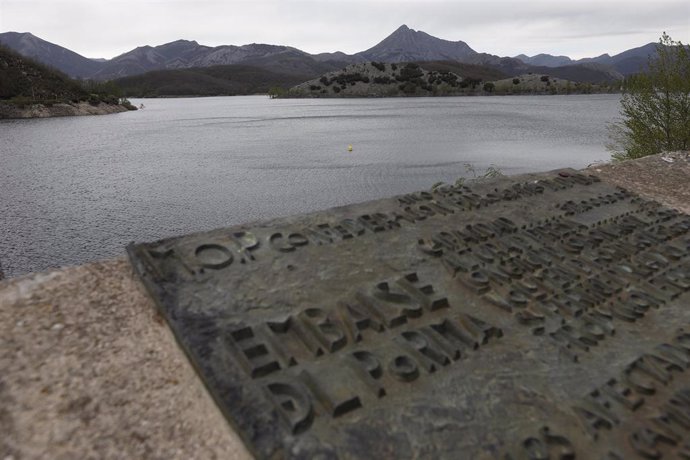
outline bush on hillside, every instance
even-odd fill
[[[465,78],[467,79],[463,79],[460,83],[460,87],[462,88],[466,88],[470,87],[474,89],[482,82],[480,79],[470,78]]]
[[[372,61],[371,64],[372,66],[376,68],[380,71],[385,71],[385,63],[381,62]]]

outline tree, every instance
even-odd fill
[[[690,146],[690,53],[687,46],[672,40],[664,31],[658,43],[656,56],[650,57],[646,72],[631,76],[624,82],[620,113],[622,118],[617,122],[609,126],[610,143],[606,146],[614,159],[619,160],[638,158],[666,151],[687,150]]]
[[[489,93],[493,92],[495,88],[495,84],[492,82],[488,82],[483,85],[483,89],[484,91]]]
[[[284,97],[287,95],[288,91],[284,88],[276,86],[272,87],[268,90],[269,97],[271,98],[271,99]]]

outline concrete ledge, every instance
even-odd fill
[[[132,270],[127,260],[123,258],[8,280],[0,281],[0,446],[0,459],[50,458],[55,459],[90,458],[208,458],[241,459],[252,458],[215,405]],[[599,176],[604,180],[690,214],[690,162],[685,154],[677,154],[671,163],[657,156],[629,162],[591,167],[587,172]]]
[[[656,155],[634,160],[590,167],[586,172],[599,176],[602,180],[627,189],[643,197],[656,201],[690,215],[690,158],[688,152],[675,152],[675,153]]]
[[[131,269],[125,257],[113,260],[0,282],[0,443],[0,459],[150,458],[171,459],[207,458],[244,459],[251,457],[213,402]]]

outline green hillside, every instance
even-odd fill
[[[86,101],[96,105],[102,102],[113,105],[121,103],[117,88],[109,84],[86,82],[84,83],[71,79],[60,71],[34,61],[0,45],[0,102],[8,103],[20,107],[36,104],[51,105],[57,103],[74,103]],[[132,107],[126,101],[122,101],[122,105],[128,108]]]
[[[275,95],[282,97],[387,97],[414,96],[451,96],[477,94],[483,91],[483,82],[488,78],[506,78],[505,73],[480,66],[444,61],[431,61],[419,63],[412,62],[404,63],[388,63],[372,61],[372,62],[352,64],[341,70],[327,73],[316,79],[309,80],[293,87],[286,93]]]
[[[491,67],[472,64],[463,63],[456,61],[416,61],[415,63],[420,66],[429,71],[440,73],[446,73],[450,72],[468,79],[483,81],[489,81],[502,79],[510,76],[501,71]]]
[[[612,92],[616,90],[616,86],[608,83],[595,84],[576,82],[561,78],[554,75],[529,73],[506,78],[506,74],[500,71],[482,66],[445,61],[410,62],[406,63],[373,62],[352,64],[341,70],[327,73],[318,78],[307,81],[293,87],[287,92],[274,94],[278,97],[305,97],[309,98],[348,97],[392,97],[425,96],[446,96],[508,94],[570,94]]]
[[[71,100],[76,101],[88,99],[89,95],[80,84],[58,71],[20,55],[0,45],[0,100],[13,101],[26,99],[34,101],[59,100]]]
[[[127,97],[195,96],[239,95],[246,94],[268,93],[271,88],[288,88],[309,79],[315,75],[306,75],[274,72],[253,66],[243,65],[226,65],[211,67],[154,71],[139,75],[112,80],[122,91]]]

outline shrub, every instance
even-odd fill
[[[32,105],[33,102],[32,102],[31,98],[24,96],[16,96],[7,101],[14,105],[20,108],[24,108],[24,107]]]
[[[621,102],[621,121],[609,126],[611,143],[606,146],[617,160],[636,158],[665,151],[686,150],[690,147],[690,50],[680,42],[673,41],[664,31],[657,45],[657,53],[649,58],[646,72],[629,77],[624,84],[624,92]],[[590,91],[590,87],[585,86],[582,91],[586,93]]]
[[[544,75],[540,77],[540,81],[544,82],[548,82],[549,80],[549,76],[545,75]]]
[[[408,64],[400,70],[400,74],[396,76],[396,80],[402,82],[413,81],[423,78],[423,72],[418,65],[414,64]]]
[[[494,91],[495,87],[495,84],[491,82],[488,82],[483,85],[483,90],[490,93]]]
[[[341,90],[341,88],[337,86],[333,86],[333,90],[336,94],[340,92]]]
[[[327,86],[331,83],[327,77],[323,76],[318,80],[324,85]]]
[[[455,74],[450,72],[446,72],[448,73],[441,74],[441,80],[444,82],[449,84],[454,87],[458,86],[458,76]]]
[[[416,84],[410,81],[406,82],[406,83],[399,85],[399,89],[402,91],[406,94],[413,94],[416,92],[417,86]]]
[[[383,72],[384,70],[385,72],[385,64],[382,62],[371,61],[371,65],[374,67]]]
[[[481,83],[481,79],[477,79],[468,77],[469,78],[463,79],[460,83],[460,87],[463,88],[472,87],[470,88],[474,89]]]
[[[120,105],[124,106],[127,109],[131,111],[132,110],[137,110],[137,109],[128,99],[124,98],[123,98],[119,100]]]
[[[270,98],[276,98],[283,97],[289,92],[285,90],[287,89],[278,86],[274,86],[274,87],[269,88],[268,93]],[[289,91],[292,92],[292,90]]]
[[[512,81],[513,84],[516,85],[520,83],[520,79],[518,78],[514,78]]]

